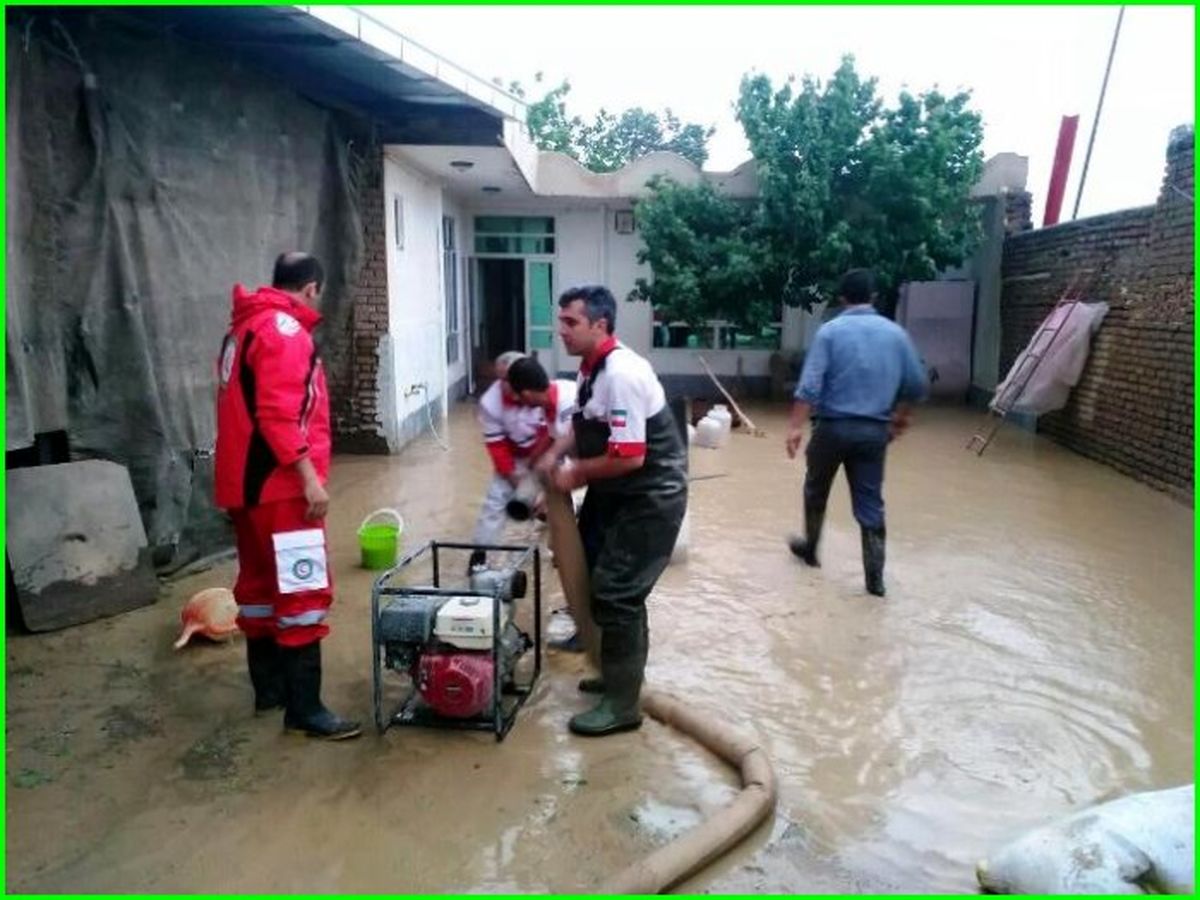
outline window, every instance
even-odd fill
[[[398,194],[393,194],[393,208],[394,242],[396,249],[400,250],[404,250],[404,227],[403,200],[402,196]]]
[[[475,217],[475,252],[482,254],[528,255],[546,255],[555,253],[554,217],[488,216]]]
[[[665,322],[656,319],[653,323],[653,347],[663,349],[726,349],[730,350],[753,349],[779,349],[781,345],[782,322],[768,324],[757,331],[741,329],[734,324],[722,321],[709,321],[700,326],[692,326],[685,322]]]
[[[456,240],[455,220],[450,217],[442,217],[442,263],[445,303],[446,359],[447,364],[452,365],[458,362],[460,355],[460,340],[458,294],[458,254]]]
[[[694,326],[685,321],[665,321],[658,310],[654,311],[652,347],[660,348],[742,350],[759,349],[775,350],[781,347],[784,313],[782,301],[776,301],[773,305],[772,321],[757,329],[742,328],[731,322],[720,320],[711,320]]]

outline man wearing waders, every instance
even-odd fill
[[[331,449],[329,402],[324,373],[310,333],[322,319],[316,308],[325,276],[317,258],[304,253],[286,253],[276,259],[272,285],[249,292],[235,285],[231,321],[219,358],[215,463],[216,505],[229,511],[235,528],[239,572],[233,591],[238,607],[237,624],[245,634],[250,678],[254,689],[256,713],[283,708],[285,730],[334,741],[359,736],[360,724],[342,719],[323,706],[320,697],[322,670],[320,642],[329,632],[327,616],[333,597],[324,521],[330,500],[326,491]]]
[[[874,310],[874,280],[871,271],[856,268],[843,275],[838,290],[842,313],[819,329],[805,359],[792,410],[786,448],[789,458],[794,458],[802,442],[805,423],[813,419],[813,433],[806,452],[807,468],[804,487],[805,537],[789,537],[790,551],[809,566],[819,566],[817,553],[830,487],[839,467],[844,465],[851,492],[853,513],[860,526],[866,591],[875,596],[884,596],[885,525],[882,486],[887,445],[909,425],[910,405],[924,399],[928,388],[927,377],[913,344],[902,328]]]
[[[639,700],[648,652],[647,598],[669,561],[685,513],[687,500],[686,449],[656,374],[647,361],[615,339],[616,303],[610,291],[600,285],[569,289],[559,298],[559,334],[569,354],[582,358],[577,383],[577,407],[570,431],[538,465],[564,493],[588,486],[579,517],[579,528],[590,575],[592,616],[600,632],[600,678],[581,681],[579,690],[604,695],[595,708],[572,717],[568,726],[576,734],[598,736],[636,728],[642,723]],[[553,465],[565,453],[572,458],[556,469]]]

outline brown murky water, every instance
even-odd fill
[[[858,538],[842,481],[835,488],[821,570],[807,570],[790,558],[780,537],[798,523],[801,464],[789,464],[782,451],[782,409],[755,412],[771,438],[735,435],[726,450],[693,450],[693,475],[728,474],[693,484],[691,560],[667,571],[652,602],[650,680],[762,736],[782,784],[776,817],[738,849],[684,886],[687,891],[970,891],[975,859],[1022,828],[1110,794],[1176,784],[1193,779],[1192,509],[1042,440],[1008,429],[982,460],[961,449],[976,420],[961,411],[929,410],[888,458],[889,597],[880,602],[861,593]],[[283,737],[277,719],[253,719],[240,642],[171,651],[180,605],[193,591],[232,580],[228,564],[173,586],[154,608],[52,635],[8,640],[8,889],[14,891],[578,891],[694,823],[734,795],[734,775],[694,744],[654,722],[631,734],[590,742],[566,734],[566,718],[587,704],[574,690],[578,658],[550,655],[540,686],[505,743],[482,734],[399,728],[340,746]],[[468,407],[453,416],[448,454],[426,436],[397,458],[339,458],[334,470],[331,527],[338,588],[333,635],[326,644],[326,700],[338,710],[369,718],[369,574],[356,568],[356,526],[375,506],[397,506],[408,518],[408,543],[468,535],[487,473]]]

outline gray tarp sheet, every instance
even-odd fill
[[[361,125],[315,105],[269,79],[269,58],[252,67],[121,17],[120,13],[63,11],[19,12],[10,7],[6,25],[7,57],[7,442],[8,451],[29,446],[37,433],[66,429],[73,458],[103,458],[127,465],[150,540],[161,568],[172,569],[229,542],[227,525],[211,504],[211,451],[214,440],[214,359],[228,319],[230,288],[238,280],[250,286],[268,282],[274,255],[288,249],[307,249],[321,256],[330,275],[323,308],[329,329],[343,327],[349,313],[347,297],[363,252],[355,186],[364,157]]]

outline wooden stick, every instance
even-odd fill
[[[753,422],[738,405],[731,395],[727,392],[705,360],[700,354],[696,354],[697,358],[706,372],[716,385],[722,394],[728,401],[731,405],[733,409],[751,430],[754,435],[760,437],[766,437],[766,432],[756,426]]]

